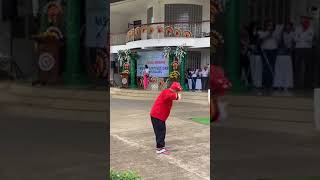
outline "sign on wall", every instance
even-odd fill
[[[137,61],[137,75],[138,77],[142,77],[143,75],[143,70],[145,69],[145,65],[148,65],[150,71],[150,75],[154,77],[168,77],[169,75],[169,69],[168,60],[163,56],[163,52],[159,51],[153,51],[149,52],[138,52],[139,58]]]
[[[108,8],[107,1],[105,0],[87,0],[86,7],[87,9],[86,14],[86,43],[88,47],[97,47],[102,48],[106,47],[107,42],[108,22],[108,16],[107,18],[108,11],[107,6]]]

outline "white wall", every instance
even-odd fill
[[[134,21],[141,20],[142,22],[142,24],[146,24],[147,22],[147,9],[146,9],[142,12],[140,12],[140,13],[133,16],[129,18],[128,23],[134,24],[133,23]]]
[[[128,21],[129,17],[124,15],[116,14],[111,14],[110,17],[110,33],[122,33],[127,32],[128,28]]]
[[[164,11],[165,4],[192,4],[201,5],[203,8],[203,20],[210,20],[210,1],[208,0],[151,0],[147,2],[146,3],[144,9],[138,8],[140,10],[137,10],[137,7],[132,9],[137,11],[137,12],[130,16],[130,17],[123,15],[115,14],[111,13],[111,29],[112,31],[112,26],[117,26],[119,25],[114,25],[114,23],[117,24],[124,23],[123,19],[127,18],[126,23],[131,23],[135,20],[142,20],[143,24],[147,23],[147,9],[151,7],[153,7],[154,19],[155,22],[162,22],[164,21],[164,17],[165,9]]]

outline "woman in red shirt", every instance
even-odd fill
[[[154,131],[156,138],[156,149],[157,147],[156,153],[159,154],[166,154],[166,155],[170,154],[169,149],[165,148],[166,122],[167,118],[169,117],[172,106],[174,100],[180,100],[182,96],[178,93],[182,91],[182,89],[181,85],[177,82],[174,82],[169,89],[162,91],[156,100],[154,104],[150,113],[152,123]]]

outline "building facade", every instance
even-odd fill
[[[111,60],[116,61],[118,50],[133,50],[139,53],[139,58],[137,61],[137,77],[142,76],[141,71],[143,64],[152,58],[161,58],[162,52],[165,47],[169,47],[174,48],[180,46],[184,46],[188,52],[185,69],[192,68],[199,69],[209,64],[210,60],[210,0],[139,0],[133,1],[125,0],[111,3],[110,8],[110,24]],[[168,77],[168,72],[154,72],[154,76],[164,77]],[[112,67],[111,72],[118,73],[118,68],[116,63],[112,63]],[[168,66],[167,60],[162,66]]]

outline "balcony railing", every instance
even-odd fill
[[[124,33],[111,34],[111,45],[123,45],[128,42],[143,40],[152,39],[176,38],[197,38],[210,37],[209,32],[210,34],[210,20],[205,21],[197,22],[187,21],[189,22],[163,22],[147,24],[140,25],[138,26],[130,25],[128,32]]]

